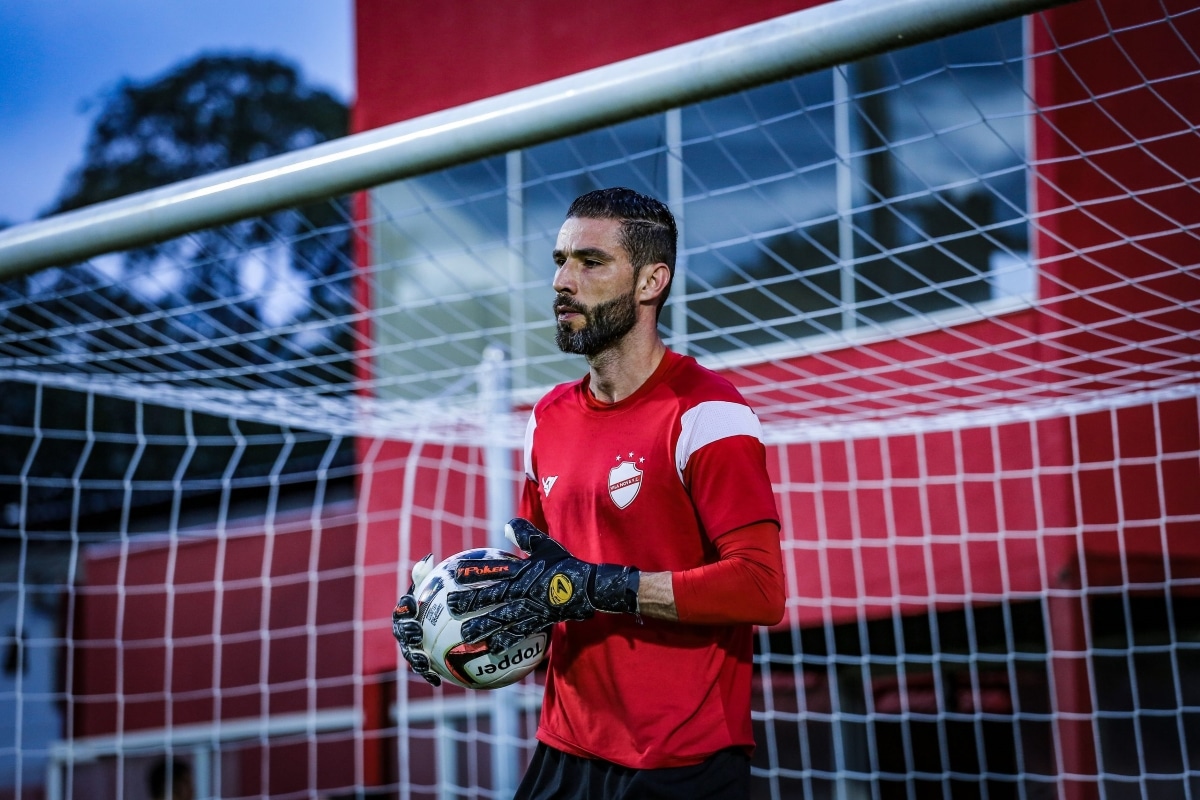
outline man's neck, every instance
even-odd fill
[[[648,380],[660,364],[666,351],[665,345],[655,330],[652,336],[628,336],[603,352],[588,359],[590,370],[590,392],[598,400],[604,403],[615,403],[630,396]]]

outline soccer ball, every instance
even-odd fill
[[[446,606],[446,594],[465,588],[477,588],[479,583],[464,588],[456,579],[456,568],[463,559],[489,559],[519,561],[517,557],[503,550],[484,548],[464,551],[447,558],[431,569],[414,591],[418,604],[418,619],[422,627],[422,649],[430,659],[431,669],[444,679],[463,687],[475,689],[495,689],[515,683],[535,668],[545,658],[549,637],[547,632],[534,633],[498,655],[489,653],[485,642],[465,644],[460,631],[462,622],[489,610],[485,608],[459,616],[453,615]]]

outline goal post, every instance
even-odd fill
[[[0,232],[0,277],[70,262],[313,201],[320,200],[512,150],[849,61],[870,53],[910,44],[1062,4],[1064,0],[839,0],[727,33],[431,115],[399,123],[148,192]]]
[[[194,784],[210,797],[492,797],[509,793],[533,747],[542,675],[495,694],[431,688],[408,673],[390,633],[389,614],[416,558],[496,543],[515,501],[527,408],[550,387],[585,370],[553,346],[549,253],[569,201],[588,188],[623,184],[665,199],[681,223],[680,264],[661,331],[668,342],[736,383],[761,420],[779,512],[788,600],[784,623],[755,632],[754,797],[1189,797],[1199,791],[1194,744],[1200,686],[1200,256],[1196,158],[1200,12],[1189,3],[838,0],[709,38],[160,190],[0,231],[0,632],[6,638],[0,689],[0,795],[141,798],[147,764],[170,754],[202,772]],[[237,247],[240,218],[272,212],[270,238]]]

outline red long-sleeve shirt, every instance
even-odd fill
[[[730,383],[689,358],[668,352],[654,374],[632,396],[613,404],[600,403],[589,393],[587,379],[555,388],[536,405],[527,431],[525,466],[527,477],[520,512],[582,560],[632,565],[646,572],[672,572],[679,622],[606,614],[554,627],[538,739],[569,754],[601,758],[636,769],[691,765],[726,747],[753,748],[750,714],[752,623],[770,624],[782,616],[783,588],[777,514],[757,418]]]

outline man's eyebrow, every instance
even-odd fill
[[[553,253],[553,258],[557,261],[564,261],[569,257],[574,257],[578,259],[589,259],[604,261],[610,261],[614,259],[613,255],[604,249],[591,247],[593,248],[582,248],[570,251],[565,251],[561,249],[555,249]]]

